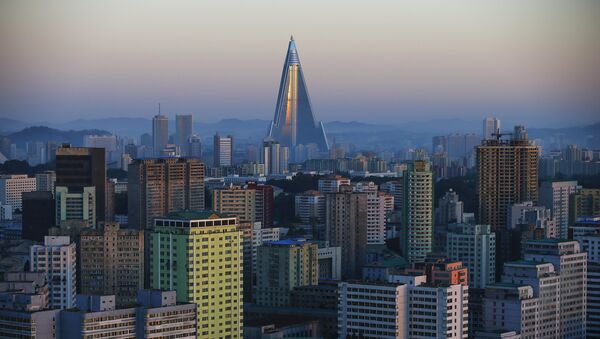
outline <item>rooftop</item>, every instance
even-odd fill
[[[570,242],[574,242],[575,240],[566,239],[562,238],[544,238],[542,239],[534,239],[528,240],[528,243],[546,243],[553,244]]]
[[[529,260],[516,260],[514,261],[506,262],[506,264],[526,265],[535,266],[542,264],[549,264],[548,262],[544,262]]]
[[[272,245],[298,245],[307,244],[306,239],[300,238],[296,238],[292,239],[287,239],[269,242],[265,244]]]
[[[206,219],[210,219],[229,218],[234,216],[210,210],[201,210],[203,211],[195,210],[184,210],[182,211],[172,212],[158,219],[182,220],[185,221]]]

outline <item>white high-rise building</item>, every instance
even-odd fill
[[[49,286],[49,306],[52,308],[66,309],[75,307],[76,289],[76,247],[75,243],[70,243],[70,238],[67,236],[45,236],[44,241],[44,245],[33,245],[30,249],[30,272],[44,272]]]
[[[315,221],[318,224],[325,224],[325,217],[326,213],[325,208],[326,196],[318,191],[309,191],[295,195],[295,215],[304,223],[308,224]]]
[[[350,179],[337,175],[329,177],[319,179],[318,184],[318,191],[324,194],[331,193],[335,193],[339,192],[340,186],[345,185],[350,185],[351,182]]]
[[[282,174],[288,173],[289,155],[289,148],[287,147],[281,146],[279,142],[274,140],[270,138],[264,140],[260,155],[260,160],[264,165],[265,175]]]
[[[540,194],[539,198],[540,204],[550,209],[552,213],[552,217],[556,223],[558,230],[558,237],[566,239],[568,238],[569,216],[569,200],[571,195],[577,193],[581,187],[577,185],[577,181],[563,181],[561,182],[542,182],[540,189]]]
[[[447,241],[446,245],[447,257],[452,260],[460,260],[468,268],[469,282],[469,286],[475,288],[484,288],[489,284],[495,282],[496,252],[496,240],[495,233],[491,231],[490,225],[482,225],[462,224],[450,230],[447,234]]]
[[[511,205],[508,210],[507,223],[508,229],[516,229],[518,225],[526,224],[527,225],[535,225],[535,229],[543,229],[545,238],[554,238],[558,237],[558,229],[555,221],[551,216],[551,211],[543,206],[534,206],[533,202],[529,201],[524,202]]]
[[[17,209],[22,210],[22,193],[27,192],[36,191],[36,178],[30,178],[25,174],[21,175],[0,175],[0,204],[11,205],[13,210]]]
[[[340,282],[338,286],[339,291],[338,318],[338,339],[344,339],[349,337],[364,338],[380,338],[385,339],[408,338],[409,293],[407,284],[391,284],[359,282],[355,283],[345,282]]]
[[[451,189],[443,195],[439,200],[438,206],[435,211],[435,221],[436,225],[441,225],[446,226],[450,223],[459,223],[459,224],[464,222],[463,217],[464,211],[463,202],[459,200],[458,194]]]
[[[553,263],[527,260],[518,261],[505,263],[503,276],[500,283],[490,285],[486,288],[483,300],[483,314],[484,322],[483,327],[488,331],[514,331],[520,334],[520,338],[562,338],[560,330],[560,309],[564,306],[560,302],[560,277],[555,271]]]
[[[483,136],[485,140],[488,140],[496,138],[494,134],[498,133],[501,127],[501,123],[500,120],[494,117],[488,117],[484,119],[483,124]]]
[[[380,185],[380,190],[388,193],[393,195],[394,201],[393,206],[395,210],[401,210],[403,206],[403,181],[398,180],[396,181],[389,181],[384,183]]]
[[[378,190],[378,186],[372,182],[359,182],[354,185],[354,191],[367,193],[367,244],[385,244],[385,236],[386,214],[390,210],[389,202],[390,204],[389,198],[394,199],[390,194],[388,200],[383,192],[380,196]],[[392,209],[393,207],[393,199],[392,201]]]
[[[468,338],[468,285],[448,285],[427,283],[424,275],[403,276],[390,276],[390,283],[358,282],[339,282],[338,327],[338,338],[343,339],[348,337],[365,338]]]
[[[527,244],[524,259],[539,262],[544,262],[553,263],[555,271],[559,274],[559,315],[560,319],[558,336],[562,338],[582,338],[586,337],[587,292],[587,253],[580,250],[580,246],[577,241],[573,241],[557,239],[545,239],[541,240],[530,240]]]
[[[596,227],[585,230],[580,229],[574,233],[574,240],[579,241],[582,251],[587,252],[588,259],[587,266],[587,309],[586,332],[589,338],[600,337],[600,236]]]
[[[459,284],[453,285],[439,285],[427,283],[416,286],[410,288],[409,315],[409,332],[407,338],[468,338],[468,286]]]

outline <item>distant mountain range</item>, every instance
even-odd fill
[[[346,122],[335,121],[324,123],[326,132],[331,142],[342,143],[351,143],[362,149],[378,149],[410,147],[419,147],[430,144],[432,136],[453,133],[481,133],[481,121],[454,119],[441,119],[424,122],[405,122],[393,125],[371,124],[354,121]],[[75,145],[81,144],[83,135],[90,134],[104,135],[113,133],[122,137],[129,137],[137,140],[144,133],[152,134],[152,120],[145,118],[123,118],[81,119],[63,123],[45,123],[43,127],[36,127],[32,124],[10,119],[0,118],[0,134],[10,135],[12,142],[56,140],[70,142]],[[211,144],[213,135],[218,131],[222,135],[232,134],[240,144],[247,143],[258,143],[266,135],[270,121],[258,119],[243,120],[239,119],[225,119],[218,122],[207,123],[195,121],[193,131],[203,138],[204,143]],[[592,125],[552,129],[552,128],[527,128],[531,139],[539,138],[547,140],[560,136],[564,143],[575,143],[585,146],[590,137],[600,144],[600,122]],[[170,120],[170,133],[175,133],[175,122]]]
[[[36,126],[32,127],[28,127],[18,132],[13,133],[8,135],[12,143],[16,144],[22,148],[26,142],[46,142],[50,140],[62,143],[69,143],[75,146],[82,146],[83,142],[83,135],[110,135],[111,133],[107,131],[96,129],[76,130],[78,131],[72,130],[64,131],[43,126]]]

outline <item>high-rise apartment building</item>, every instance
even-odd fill
[[[587,293],[586,306],[587,310],[586,329],[586,333],[588,337],[600,337],[600,236],[598,227],[593,226],[591,227],[578,227],[578,230],[573,232],[573,239],[579,242],[582,251],[587,252]]]
[[[68,145],[63,145],[56,150],[56,186],[68,187],[69,192],[81,192],[86,187],[94,186],[95,190],[95,213],[97,221],[103,219],[105,215],[105,208],[106,162],[105,149],[101,148],[94,148],[72,147]]]
[[[265,171],[265,175],[283,174],[288,172],[289,154],[289,147],[281,146],[279,142],[274,140],[270,138],[268,138],[263,141],[263,145],[261,150],[260,159],[264,166]]]
[[[523,126],[516,126],[511,140],[484,140],[481,146],[477,146],[477,166],[478,176],[477,180],[478,200],[478,218],[480,223],[491,225],[492,231],[503,230],[506,226],[506,219],[509,206],[516,203],[527,201],[531,201],[535,204],[538,200],[538,169],[539,147],[531,144]]]
[[[233,136],[229,135],[225,137],[221,137],[218,132],[216,133],[213,140],[213,158],[214,156],[213,165],[215,167],[228,166],[232,166],[233,162],[233,145],[234,141]]]
[[[36,190],[39,191],[43,191],[54,192],[54,190],[56,179],[56,172],[54,171],[49,170],[39,173],[38,172],[35,176],[36,180]]]
[[[542,182],[539,194],[539,203],[552,211],[552,217],[556,224],[558,229],[558,237],[566,239],[568,237],[569,217],[569,206],[570,196],[576,193],[581,188],[577,185],[577,181],[564,181],[560,182]]]
[[[498,133],[500,133],[501,125],[501,124],[500,120],[494,117],[488,117],[483,120],[483,136],[484,140],[487,140],[496,139]]]
[[[367,230],[367,193],[353,192],[351,186],[347,185],[340,187],[339,192],[327,194],[326,203],[326,231],[327,239],[332,247],[342,247],[342,275],[344,279],[353,278],[357,278],[361,276],[362,265],[366,262]]]
[[[361,282],[340,282],[338,286],[339,299],[338,310],[338,338],[408,338],[409,293],[407,284],[396,284]]]
[[[77,281],[76,270],[76,247],[75,243],[71,243],[69,236],[46,236],[44,239],[44,245],[33,245],[30,249],[30,272],[44,272],[48,283],[49,291],[49,306],[53,308],[68,309],[76,306],[75,301]]]
[[[330,193],[334,193],[339,192],[341,185],[350,185],[351,183],[350,179],[337,175],[333,176],[327,177],[318,180],[318,191],[324,194]]]
[[[414,161],[408,164],[408,168],[404,173],[404,196],[403,200],[404,204],[403,213],[403,233],[401,237],[401,247],[404,257],[410,262],[414,262],[423,261],[428,253],[432,252],[433,222],[433,179],[429,164],[424,161]]]
[[[378,191],[378,187],[372,182],[359,182],[354,185],[354,190],[357,192],[362,192],[367,193],[367,244],[385,244],[385,234],[386,216],[390,209],[389,205],[390,201],[386,198],[386,194]],[[393,208],[393,199],[391,202],[391,208]],[[392,200],[393,196],[389,195]]]
[[[339,293],[338,314],[338,338],[356,337],[365,338],[468,338],[468,302],[469,290],[466,284],[458,284],[452,285],[427,282],[427,278],[422,275],[411,275],[407,276],[392,276],[389,283],[359,282],[340,282],[338,286]]]
[[[451,189],[442,196],[439,200],[438,206],[435,210],[435,221],[436,225],[447,225],[450,223],[463,223],[463,215],[464,211],[463,202],[459,198],[458,194]]]
[[[295,287],[313,285],[318,285],[318,268],[317,245],[313,243],[309,243],[303,240],[295,240],[282,240],[266,243],[259,247],[257,255],[256,290],[256,301],[259,305],[275,307],[282,307],[291,306],[291,292]]]
[[[232,187],[220,189],[216,189],[212,191],[213,195],[213,210],[218,212],[237,216],[240,222],[254,223],[256,220],[256,191],[253,189],[247,189],[237,186],[232,186]]]
[[[242,338],[243,326],[243,246],[237,218],[206,211],[198,212],[186,211],[171,213],[154,221],[154,229],[151,236],[151,287],[156,289],[177,291],[177,301],[197,303],[198,316],[198,338]]]
[[[262,223],[263,227],[268,228],[273,227],[274,219],[274,195],[273,186],[264,184],[259,184],[253,181],[249,181],[251,182],[247,182],[246,189],[251,189],[255,190],[255,215],[256,221]]]
[[[80,192],[74,191],[76,192],[70,191],[68,187],[60,186],[55,187],[55,202],[56,206],[55,213],[57,226],[61,226],[63,223],[74,220],[79,221],[88,227],[96,228],[96,197],[95,186],[83,187]]]
[[[176,125],[175,143],[181,150],[183,156],[189,156],[188,152],[188,139],[192,136],[193,132],[193,117],[191,114],[187,115],[181,115],[177,114],[175,123]]]
[[[119,223],[104,223],[96,230],[82,230],[80,237],[80,270],[81,274],[80,281],[80,289],[82,294],[115,295],[119,306],[129,306],[136,302],[137,291],[143,289],[144,277],[144,234],[141,230],[121,229]]]
[[[160,156],[164,148],[168,143],[169,136],[168,131],[168,119],[166,116],[159,114],[153,117],[152,123],[153,127],[152,138],[152,142],[153,152],[155,156]]]
[[[154,218],[160,217],[170,212],[185,210],[203,210],[205,206],[204,197],[204,165],[199,159],[191,158],[162,158],[158,159],[137,159],[129,166],[128,177],[128,223],[129,227],[144,229],[151,228]]]
[[[39,242],[43,242],[44,236],[48,235],[48,232],[51,227],[55,226],[55,211],[56,207],[54,202],[53,193],[49,191],[36,191],[32,192],[24,192],[22,196],[23,213],[22,216],[22,238]]]
[[[558,335],[562,338],[582,338],[586,336],[586,319],[587,309],[586,305],[587,287],[587,253],[580,250],[580,246],[578,242],[558,239],[545,239],[541,240],[532,240],[528,242],[525,254],[524,259],[539,262],[546,262],[554,265],[554,270],[559,274],[559,294],[558,299],[560,303],[560,307],[558,307],[559,317],[559,330]]]
[[[595,189],[583,188],[577,193],[572,195],[570,201],[570,206],[569,210],[570,218],[570,224],[574,224],[579,217],[587,217],[600,216],[600,189]]]
[[[393,195],[394,201],[394,210],[401,210],[403,207],[404,190],[403,189],[403,180],[396,180],[394,181],[389,181],[384,183],[380,185],[380,190],[388,193]]]
[[[409,295],[410,299],[408,321],[408,338],[468,338],[468,307],[469,287],[465,284],[453,284],[453,285],[429,283],[426,283],[409,288]]]
[[[495,282],[495,262],[496,264],[495,251],[496,245],[495,236],[489,225],[480,225],[462,224],[449,230],[447,235],[446,254],[449,259],[462,261],[465,267],[467,267],[469,276],[469,286],[473,288],[483,288],[490,284]]]
[[[26,175],[0,175],[0,204],[10,205],[13,211],[17,209],[22,210],[22,193],[34,191],[36,190],[36,178],[30,178]]]
[[[319,224],[325,224],[325,207],[326,195],[316,191],[306,191],[306,192],[295,195],[295,215],[304,223],[308,224],[312,222]]]

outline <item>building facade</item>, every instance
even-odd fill
[[[44,239],[44,245],[33,245],[30,249],[30,272],[45,272],[50,294],[49,305],[52,308],[66,309],[75,307],[76,288],[77,284],[76,263],[76,245],[70,242],[69,236],[46,236]]]
[[[164,148],[168,143],[169,136],[168,133],[168,120],[167,116],[159,114],[153,117],[152,124],[153,128],[152,137],[152,144],[154,156],[160,156]]]
[[[175,143],[181,150],[183,156],[190,156],[187,151],[188,151],[188,139],[192,136],[193,132],[193,117],[191,114],[187,115],[182,115],[176,114],[175,125],[176,123]]]
[[[205,206],[204,187],[204,165],[199,159],[191,158],[160,158],[156,159],[137,159],[129,166],[128,177],[128,221],[129,227],[144,229],[150,228],[153,224],[153,220],[170,212],[185,210],[203,210]]]
[[[106,152],[104,148],[71,147],[68,145],[63,145],[56,150],[56,186],[67,187],[70,192],[82,192],[84,187],[94,187],[95,191],[95,209],[96,221],[102,220],[105,215],[105,205],[106,199],[105,195],[106,177]]]
[[[241,339],[243,335],[243,247],[237,218],[224,216],[214,212],[204,211],[202,212],[183,212],[171,213],[155,220],[154,229],[151,235],[151,288],[163,290],[175,290],[177,294],[177,301],[196,303],[198,318],[198,337],[207,338],[222,338],[227,337]]]
[[[428,253],[432,252],[433,222],[433,179],[429,164],[424,161],[412,161],[404,173],[404,184],[403,232],[400,246],[404,256],[409,262],[416,262],[423,261]]]
[[[96,197],[95,186],[83,187],[80,192],[74,191],[76,192],[70,191],[68,187],[60,186],[56,186],[55,191],[55,200],[56,210],[55,208],[56,224],[59,227],[65,223],[73,220],[80,221],[89,227],[96,228]]]
[[[487,140],[477,147],[477,161],[478,177],[477,181],[478,199],[478,217],[480,224],[490,224],[493,231],[505,229],[506,225],[506,218],[509,206],[516,203],[527,201],[532,201],[535,205],[538,200],[538,169],[539,147],[534,145],[528,138],[523,126],[516,126],[512,138],[508,140]]]
[[[229,135],[225,137],[221,137],[217,132],[213,139],[213,145],[214,149],[213,154],[214,157],[213,164],[214,167],[228,166],[233,166],[233,136]]]
[[[80,261],[81,282],[80,289],[82,294],[115,295],[117,299],[117,306],[130,306],[136,302],[137,292],[144,288],[144,234],[141,230],[129,229],[121,229],[119,224],[114,222],[101,224],[98,230],[85,230],[80,233]]]
[[[331,246],[342,248],[342,277],[346,279],[349,278],[357,278],[361,276],[362,265],[366,262],[367,232],[367,193],[353,192],[350,185],[340,187],[340,192],[327,194],[326,205],[326,227],[327,239]]]
[[[283,307],[290,306],[291,302],[291,293],[294,288],[300,286],[314,285],[318,284],[318,268],[317,245],[303,240],[280,240],[278,241],[264,243],[258,250],[257,258],[256,287],[256,302],[260,305],[275,307]]]
[[[0,175],[0,204],[10,205],[13,211],[17,209],[22,211],[22,193],[36,191],[36,178],[30,178],[26,175]]]
[[[540,204],[551,210],[552,217],[558,228],[558,237],[566,239],[568,237],[569,219],[569,208],[570,196],[576,193],[580,188],[577,183],[577,181],[563,181],[561,182],[542,182],[539,196]]]
[[[473,288],[484,288],[489,284],[495,282],[495,263],[496,265],[495,250],[496,246],[495,233],[491,232],[491,227],[488,225],[481,225],[461,224],[449,231],[447,235],[446,254],[449,259],[462,261],[464,265],[468,268],[469,280],[469,286]]]

